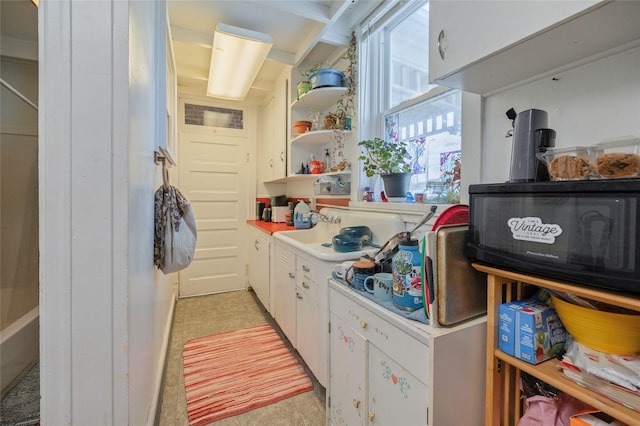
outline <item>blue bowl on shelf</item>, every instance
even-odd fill
[[[341,87],[344,75],[341,71],[331,68],[324,68],[317,70],[310,74],[309,79],[312,89],[323,87]]]

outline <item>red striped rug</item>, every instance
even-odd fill
[[[193,426],[199,426],[268,405],[289,397],[311,390],[313,386],[309,378],[275,331],[270,325],[262,325],[189,340],[185,343],[183,352],[185,385],[189,423]]]

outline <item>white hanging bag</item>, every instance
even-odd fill
[[[167,274],[179,271],[189,266],[193,259],[197,240],[196,222],[191,205],[176,187],[169,185],[168,172],[165,166],[163,172],[164,185],[156,191],[155,198],[155,222],[154,262],[163,273]]]
[[[193,260],[197,238],[196,224],[192,209],[191,204],[184,206],[182,210],[182,216],[177,224],[173,219],[170,210],[175,204],[166,202],[163,208],[167,209],[166,215],[165,239],[164,243],[160,268],[165,274],[176,272],[186,268]]]

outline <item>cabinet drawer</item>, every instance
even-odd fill
[[[332,289],[330,293],[330,311],[338,316],[362,336],[381,349],[424,383],[429,383],[429,363],[430,351],[428,345],[415,339],[397,327],[389,323],[375,313],[371,312],[359,304]]]
[[[314,281],[306,275],[298,274],[296,276],[296,283],[297,289],[300,293],[310,297],[315,301],[318,301],[318,297],[319,287],[318,283]]]
[[[312,260],[297,253],[296,258],[296,270],[307,276],[312,277],[314,272],[316,272],[317,267]]]

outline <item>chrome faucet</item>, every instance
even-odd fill
[[[338,217],[323,215],[325,214],[319,214],[318,216],[318,220],[322,222],[333,224],[339,224],[341,221],[341,217],[337,216]]]

